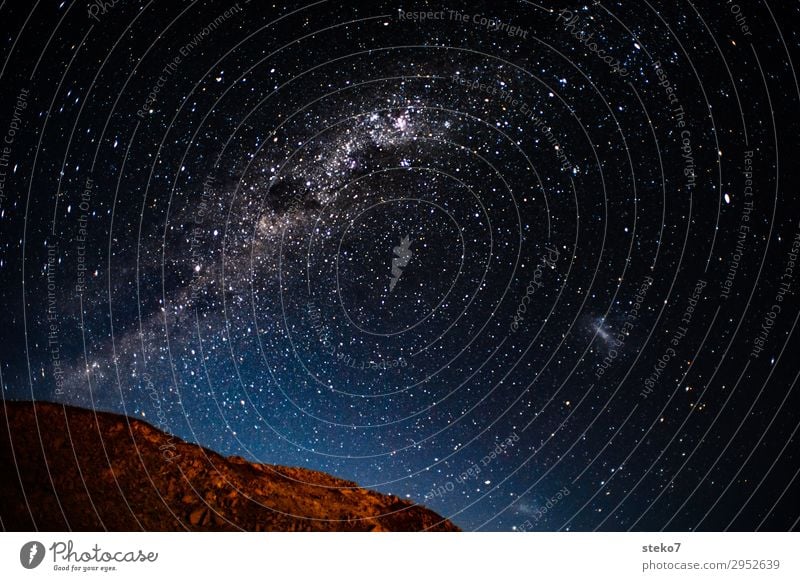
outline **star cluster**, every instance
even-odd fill
[[[7,146],[0,159],[0,266],[3,312],[2,393],[6,399],[39,399],[123,413],[210,448],[259,462],[319,469],[426,505],[467,530],[787,530],[797,526],[797,456],[791,445],[797,429],[797,260],[800,226],[792,159],[799,91],[792,62],[798,39],[784,25],[799,16],[797,8],[759,1],[732,13],[728,4],[597,2],[561,5],[516,1],[406,4],[381,0],[339,3],[121,2],[111,5],[5,6],[2,124]]]

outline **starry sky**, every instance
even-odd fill
[[[604,530],[788,530],[798,527],[798,351],[800,220],[795,167],[798,150],[797,7],[787,2],[603,2],[455,1],[258,2],[120,0],[113,2],[3,3],[0,106],[0,385],[4,399],[46,400],[126,414],[214,450],[265,463],[308,467],[422,503],[469,531]]]

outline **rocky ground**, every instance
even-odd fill
[[[356,484],[322,473],[304,469],[251,463],[239,457],[224,457],[207,449],[181,441],[144,422],[119,415],[41,402],[6,402],[0,410],[0,524],[4,530],[147,531],[205,530],[228,531],[458,531],[457,527],[430,510],[403,499],[363,489]]]

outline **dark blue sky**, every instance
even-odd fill
[[[401,3],[380,1],[266,6],[207,1],[177,5],[122,2],[101,12],[80,3],[40,6],[28,22],[26,7],[5,7],[2,124],[7,147],[0,159],[0,296],[4,305],[0,362],[4,398],[48,400],[124,413],[212,449],[258,461],[320,470],[423,503],[468,530],[786,529],[796,526],[797,452],[789,445],[797,426],[797,258],[800,230],[795,171],[798,86],[790,60],[798,42],[786,25],[798,10],[752,2],[737,17],[725,3],[712,7],[664,2],[581,4],[555,9],[529,2]]]

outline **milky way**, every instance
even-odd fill
[[[798,126],[797,35],[786,27],[800,12],[778,3],[598,2],[563,5],[517,1],[432,3],[363,2],[274,4],[215,2],[158,3],[126,1],[4,6],[0,167],[0,274],[2,278],[2,393],[6,399],[39,399],[127,414],[207,448],[261,462],[320,470],[424,504],[467,530],[786,530],[798,527],[797,339],[800,219],[794,163]]]

